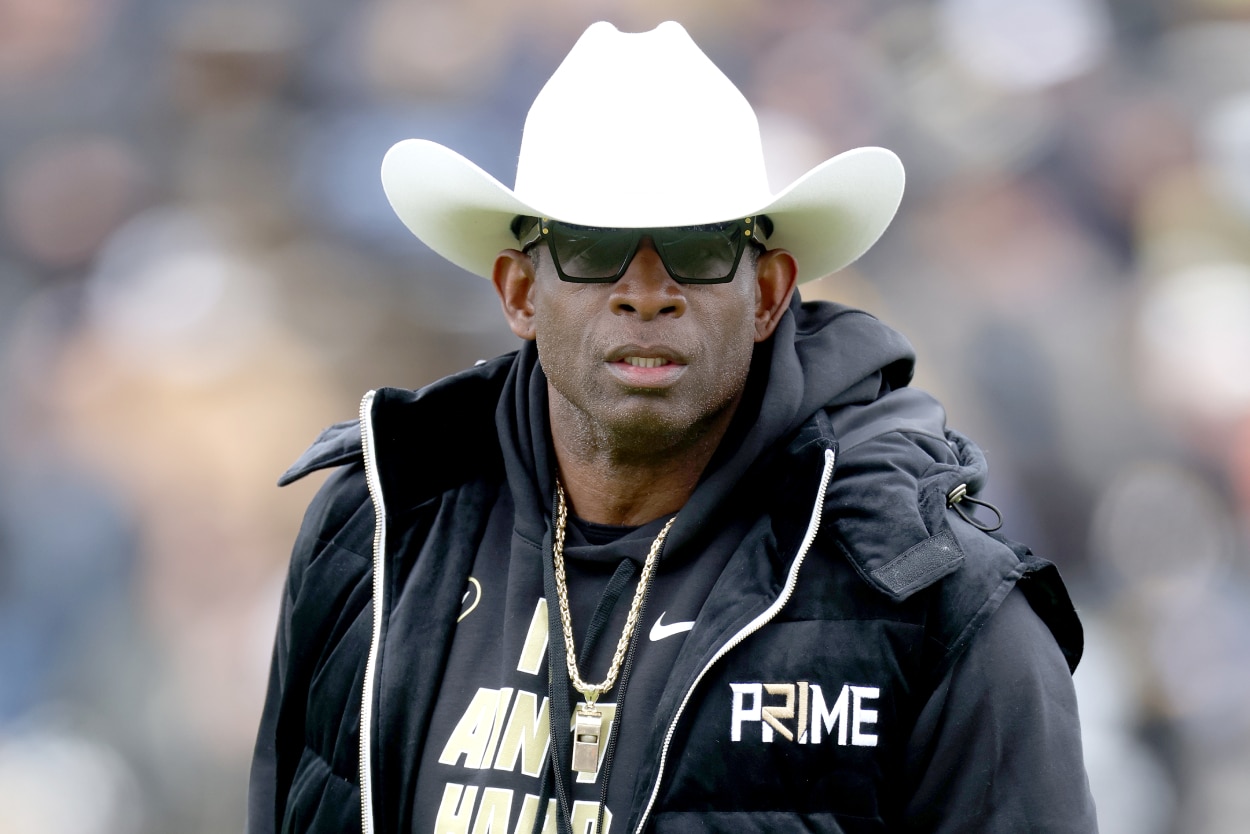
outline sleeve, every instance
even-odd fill
[[[333,616],[332,595],[322,583],[301,594],[311,565],[341,532],[352,529],[357,545],[368,545],[372,537],[372,508],[360,465],[341,467],[326,480],[307,509],[293,549],[277,625],[268,684],[253,754],[248,786],[246,834],[273,834],[281,825],[296,761],[300,754],[305,722],[304,710],[310,670],[309,657],[318,654],[320,632],[308,632],[308,604],[304,605],[303,631],[295,623],[297,608],[305,597],[313,601],[316,622],[329,621]],[[355,574],[342,574],[341,584],[363,581]],[[363,517],[365,524],[351,524],[356,516]],[[327,597],[324,605],[315,599],[320,595]]]
[[[289,606],[289,596],[284,596],[272,657],[268,685],[253,755],[249,780],[245,834],[275,834],[277,823],[275,811],[277,796],[277,727],[283,691],[281,671],[285,665],[287,646],[285,625]]]
[[[1084,765],[1076,695],[1067,662],[1049,630],[1018,589],[1012,591],[938,687],[921,712],[908,747],[906,770],[910,791],[904,811],[904,830],[932,834],[952,832],[1097,832],[1097,820]]]

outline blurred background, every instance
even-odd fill
[[[392,216],[377,179],[380,157],[394,141],[417,135],[446,143],[510,184],[527,106],[584,27],[600,17],[637,31],[675,17],[747,94],[760,115],[775,188],[836,152],[867,143],[896,149],[910,173],[901,214],[879,245],[854,267],[801,290],[864,307],[910,336],[921,354],[917,383],[944,399],[952,422],[985,446],[992,466],[989,496],[1007,513],[1007,532],[1060,565],[1086,622],[1089,648],[1077,677],[1090,773],[1104,834],[1234,834],[1250,816],[1250,0],[531,0],[525,4],[491,0],[0,0],[0,834],[212,834],[242,830],[248,768],[286,562],[300,516],[320,477],[280,490],[274,480],[325,424],[354,416],[361,393],[380,384],[415,387],[515,346],[488,283],[441,263]],[[646,90],[620,113],[646,111]]]

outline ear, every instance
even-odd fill
[[[492,273],[492,282],[500,299],[505,317],[513,333],[522,339],[531,340],[535,339],[533,292],[535,276],[532,262],[529,256],[514,248],[501,251],[495,261]]]
[[[785,311],[789,305],[797,283],[798,266],[794,257],[785,249],[771,249],[760,254],[757,261],[756,278],[755,343],[763,342],[771,336]]]

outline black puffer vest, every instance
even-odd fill
[[[1074,668],[1081,652],[1081,627],[1054,566],[968,522],[951,502],[983,485],[986,461],[974,445],[945,427],[941,406],[921,391],[869,379],[871,395],[816,410],[736,481],[700,522],[700,530],[716,530],[730,519],[742,536],[684,643],[658,703],[628,820],[616,819],[614,831],[889,831],[909,791],[904,762],[917,716],[940,681],[1013,588],[1020,587]],[[279,629],[271,688],[257,748],[249,815],[251,831],[328,832],[364,831],[408,832],[415,775],[472,558],[483,539],[488,510],[508,486],[493,414],[518,358],[505,356],[416,392],[386,389],[366,397],[360,420],[331,427],[283,478],[285,483],[322,468],[338,466],[310,507],[296,544]]]

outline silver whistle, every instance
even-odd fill
[[[599,743],[602,730],[602,713],[589,704],[580,704],[575,713],[572,761],[572,770],[579,773],[596,773],[598,766]]]

